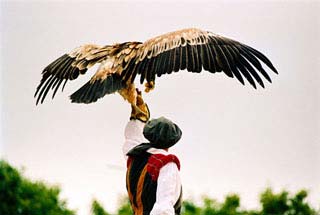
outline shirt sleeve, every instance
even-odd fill
[[[180,195],[181,183],[179,175],[179,171],[176,165],[176,164],[171,162],[162,167],[159,173],[157,190],[156,197],[156,201],[151,212],[150,211],[150,215],[174,215],[175,211],[174,206],[178,199]]]
[[[147,142],[143,135],[143,130],[145,123],[138,120],[131,120],[127,123],[124,134],[125,136],[125,140],[122,148],[123,152],[125,158],[127,158],[126,154],[133,148],[138,145],[144,142]]]

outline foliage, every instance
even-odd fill
[[[276,215],[316,215],[316,211],[313,209],[304,201],[307,196],[307,191],[303,190],[302,190],[298,192],[294,195],[295,196],[289,197],[289,193],[287,191],[283,191],[277,194],[274,194],[270,187],[266,191],[261,194],[260,201],[262,205],[262,215],[271,215],[269,214]]]
[[[98,201],[94,199],[92,203],[91,210],[94,215],[110,215],[109,213],[104,210],[104,209]]]
[[[71,210],[67,209],[65,201],[59,199],[60,189],[56,186],[49,186],[42,182],[32,182],[22,176],[16,169],[12,167],[6,162],[0,160],[0,214],[7,215],[17,215],[21,214],[26,215],[71,215],[76,213]]]
[[[66,201],[59,199],[60,189],[56,186],[49,186],[42,182],[32,182],[24,177],[19,171],[12,167],[6,162],[0,160],[0,215],[72,215],[76,213],[66,207]],[[204,197],[201,204],[197,204],[188,199],[183,202],[181,215],[320,215],[319,211],[317,212],[305,201],[308,194],[306,190],[302,190],[293,195],[284,190],[278,193],[273,192],[272,188],[267,188],[260,196],[261,209],[248,211],[242,208],[240,202],[240,197],[236,194],[230,194],[226,196],[223,202],[219,202],[216,200],[208,197]],[[133,215],[128,198],[122,198],[116,214],[119,215]],[[91,208],[93,215],[110,215],[97,200],[93,200]]]
[[[120,201],[120,206],[117,211],[117,215],[124,215],[131,214],[129,215],[133,214],[132,208],[131,208],[129,199],[126,197],[122,197]]]
[[[207,197],[203,198],[202,206],[196,205],[190,201],[184,201],[182,215],[187,215],[191,214],[196,215],[317,215],[316,211],[310,207],[308,203],[305,202],[305,198],[307,197],[307,191],[303,190],[299,191],[295,195],[291,197],[287,191],[283,191],[277,194],[273,192],[271,188],[267,188],[260,196],[260,202],[262,205],[262,209],[254,211],[255,210],[250,211],[244,210],[240,208],[240,197],[235,194],[227,195],[224,202],[220,203],[213,199]]]
[[[208,197],[204,197],[202,200],[202,205],[196,205],[189,200],[183,202],[182,213],[184,215],[192,215],[190,214],[197,215],[240,215],[249,214],[249,213],[247,212],[242,212],[239,207],[240,207],[240,199],[238,195],[234,194],[227,195],[223,203],[220,203],[216,200]],[[252,213],[250,213],[252,215],[255,215]]]
[[[271,188],[267,188],[260,196],[260,202],[262,206],[260,210],[245,210],[240,207],[240,197],[236,194],[230,194],[226,196],[224,202],[221,203],[214,199],[208,197],[204,197],[201,204],[199,205],[190,200],[186,200],[183,202],[182,211],[181,215],[315,215],[320,214],[310,207],[308,203],[305,202],[305,198],[307,197],[307,193],[304,189],[300,191],[291,197],[287,191],[283,191],[279,193],[274,193]],[[128,199],[123,199],[122,203],[118,210],[117,215],[132,215],[132,213]]]

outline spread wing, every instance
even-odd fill
[[[99,46],[90,44],[81,46],[75,49],[71,52],[60,57],[54,61],[45,68],[42,73],[42,78],[37,88],[34,96],[38,98],[36,104],[40,102],[42,103],[50,89],[54,90],[52,97],[53,99],[62,82],[64,82],[62,89],[63,90],[65,85],[68,80],[73,80],[77,78],[81,74],[85,74],[88,68],[89,68],[95,64],[101,62],[107,58],[110,50],[110,46]]]
[[[120,75],[123,70],[123,65],[126,65],[126,62],[134,57],[139,46],[141,46],[141,42],[126,42],[119,44],[115,44],[110,47],[109,55],[108,59],[102,62],[98,70],[90,80],[78,90],[70,96],[71,101],[75,103],[86,103],[86,104],[94,102],[103,97],[107,94],[111,94],[120,90],[128,87],[127,83],[123,81]]]
[[[251,47],[231,39],[214,34],[210,32],[204,31],[197,29],[184,29],[159,36],[149,40],[142,44],[134,57],[128,63],[121,75],[125,81],[130,80],[133,82],[137,74],[141,74],[140,81],[142,83],[146,80],[149,82],[154,81],[156,76],[160,77],[162,75],[186,69],[190,72],[200,73],[203,69],[212,73],[219,72],[223,72],[230,77],[235,77],[244,85],[243,75],[251,85],[256,89],[256,81],[264,88],[264,84],[260,76],[261,75],[271,83],[271,79],[262,66],[261,62],[267,65],[273,72],[277,73],[277,71],[268,58],[260,52]]]

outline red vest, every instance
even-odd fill
[[[175,155],[151,154],[147,152],[143,152],[138,156],[129,156],[127,163],[127,171],[126,184],[129,197],[131,205],[135,215],[149,215],[151,211],[156,200],[157,181],[161,168],[170,162],[174,162],[180,171],[180,163],[178,159]],[[180,197],[175,206],[176,215],[180,214],[181,204],[181,193]]]

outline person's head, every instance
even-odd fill
[[[152,147],[160,149],[167,149],[174,145],[175,144],[180,140],[182,133],[182,132],[178,126],[170,120],[165,118],[166,117],[159,117],[161,118],[153,119],[147,122],[144,128],[143,133],[146,139],[149,140]]]

